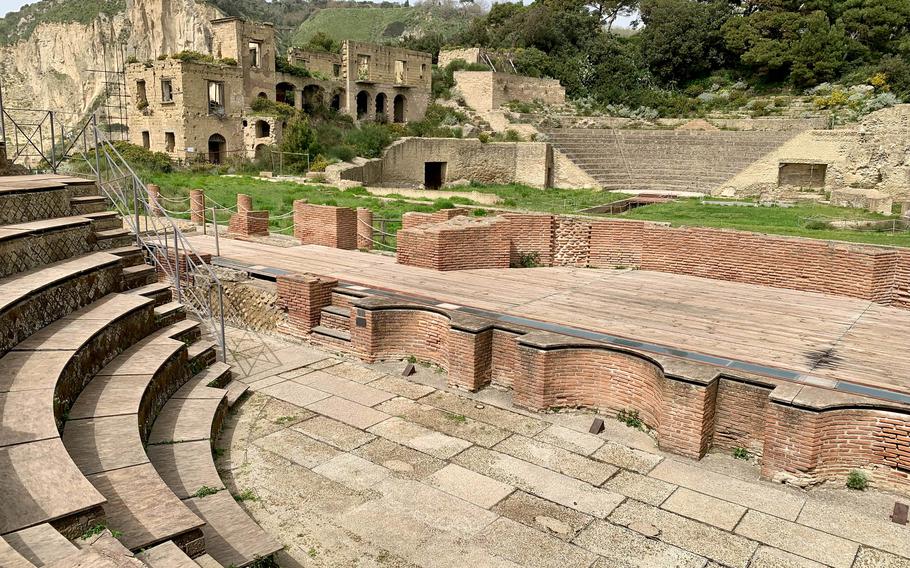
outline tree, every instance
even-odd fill
[[[644,60],[650,70],[663,80],[681,82],[704,75],[721,66],[725,62],[727,54],[722,29],[730,14],[729,6],[724,1],[714,1],[705,3],[688,0],[643,0],[640,8],[642,20],[645,25],[639,38]]]
[[[301,113],[290,120],[284,130],[280,149],[287,154],[283,157],[285,165],[289,166],[292,170],[305,171],[307,164],[317,153],[317,142],[315,133],[311,127],[307,117]]]
[[[587,5],[588,7],[606,29],[608,33],[612,31],[612,27],[619,16],[629,16],[633,14],[637,8],[639,3],[638,0],[591,0]]]

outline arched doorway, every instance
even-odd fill
[[[260,92],[257,96],[258,98],[267,99],[268,97],[267,93],[263,92]]]
[[[398,94],[394,99],[394,117],[393,119],[395,123],[401,123],[405,122],[406,113],[407,109],[406,107],[407,103],[405,95]]]
[[[306,113],[311,114],[325,104],[325,100],[324,89],[318,85],[307,85],[302,91],[302,108]]]
[[[219,164],[223,161],[226,156],[226,140],[221,134],[213,134],[208,141],[208,158],[210,163]]]
[[[360,91],[356,97],[356,116],[359,121],[364,118],[368,115],[370,96],[366,91]]]
[[[258,164],[265,164],[270,156],[270,150],[268,145],[264,144],[258,144],[255,148],[254,153],[255,159]]]
[[[387,101],[387,97],[385,93],[378,93],[375,100],[375,104],[376,120],[382,122],[383,122],[387,119],[386,115],[387,111],[386,106]]]
[[[276,102],[287,104],[291,106],[295,106],[295,89],[294,85],[284,82],[276,84]]]
[[[268,122],[263,120],[258,120],[255,125],[255,133],[257,138],[261,138],[270,136],[270,132],[271,128]]]
[[[341,93],[335,93],[332,97],[330,104],[331,109],[337,112],[341,110],[341,97],[342,97]]]

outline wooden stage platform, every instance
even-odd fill
[[[684,350],[793,371],[812,377],[822,385],[836,380],[910,394],[910,360],[907,351],[910,311],[887,307],[862,300],[647,271],[560,268],[504,269],[440,272],[396,264],[393,257],[314,246],[277,247],[249,242],[221,239],[221,257],[250,264],[335,277],[346,282],[476,308],[615,335]],[[214,238],[199,235],[189,238],[198,251],[214,253]]]

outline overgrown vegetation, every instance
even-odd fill
[[[639,411],[634,409],[621,409],[617,414],[617,419],[628,427],[640,430],[644,430],[645,426],[639,415]]]
[[[213,495],[219,492],[219,489],[203,485],[197,491],[193,493],[193,497],[201,498]]]
[[[540,266],[540,254],[535,251],[524,253],[518,254],[518,259],[512,268],[532,268]]]
[[[6,14],[0,21],[0,44],[8,45],[29,37],[37,26],[43,23],[54,23],[75,22],[85,24],[91,23],[100,15],[111,16],[123,11],[126,6],[126,0],[57,0],[53,1],[43,1],[24,5],[21,9]]]
[[[868,486],[869,482],[866,473],[860,470],[854,470],[849,473],[847,478],[846,487],[853,490],[864,491]]]
[[[239,493],[234,495],[234,499],[238,502],[251,501],[258,501],[259,499],[252,489],[245,489]]]
[[[104,523],[97,523],[86,529],[80,536],[81,540],[86,540],[101,534],[108,529],[107,525]],[[119,539],[122,535],[121,531],[111,529],[110,531],[112,536]]]
[[[745,460],[747,461],[752,459],[752,453],[748,450],[746,448],[737,446],[732,449],[732,456],[736,459]]]

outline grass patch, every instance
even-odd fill
[[[740,447],[734,447],[732,451],[732,455],[735,459],[746,460],[750,460],[752,456],[751,452],[749,452],[746,448]]]
[[[219,489],[214,488],[204,485],[203,484],[192,496],[200,498],[209,496],[218,493]]]
[[[630,409],[622,409],[617,414],[617,419],[622,422],[628,427],[640,430],[644,430],[644,422],[640,419],[638,410]]]
[[[259,500],[258,496],[254,493],[252,489],[245,489],[239,493],[234,495],[234,499],[238,502],[251,501],[257,501]]]
[[[86,540],[94,536],[99,535],[108,529],[105,523],[97,523],[84,531],[80,536],[81,540]],[[110,531],[112,536],[119,539],[122,535],[121,531],[111,529]]]
[[[452,413],[446,412],[445,417],[449,420],[454,422],[463,424],[467,422],[467,417],[463,415],[459,414]]]
[[[867,475],[863,471],[857,470],[852,470],[847,477],[846,487],[853,490],[863,491],[867,488],[869,483]]]

